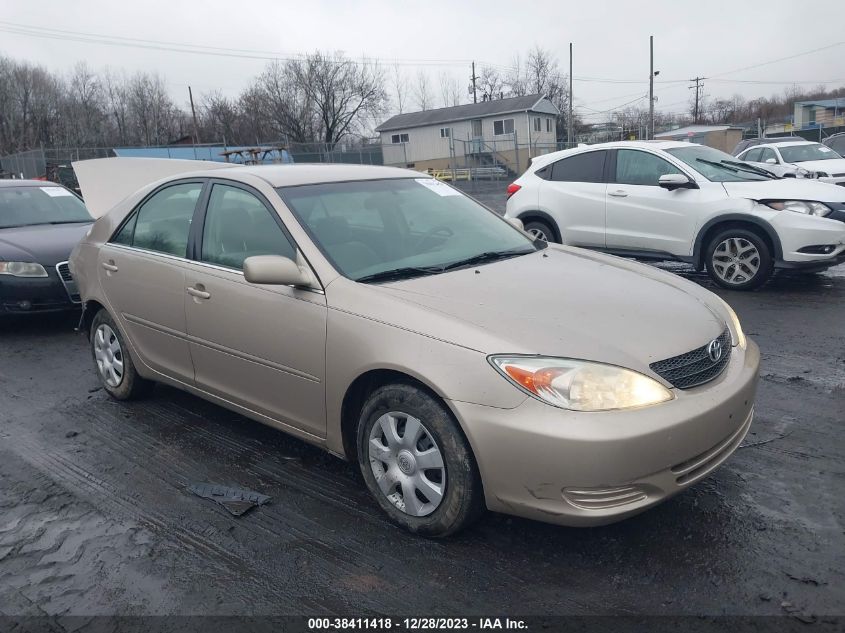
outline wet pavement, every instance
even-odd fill
[[[661,506],[614,526],[586,529],[563,528],[488,513],[475,527],[448,541],[431,541],[408,535],[388,522],[371,499],[354,467],[290,437],[176,390],[159,386],[148,400],[128,404],[112,401],[99,389],[85,338],[73,332],[74,316],[36,318],[0,323],[0,615],[67,614],[418,614],[789,614],[808,620],[845,611],[845,266],[820,275],[778,278],[756,293],[718,292],[737,310],[747,332],[761,346],[763,361],[755,421],[743,447],[711,476]],[[187,489],[198,481],[240,487],[273,497],[271,502],[238,518]],[[674,267],[711,290],[707,277]]]

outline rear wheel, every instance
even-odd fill
[[[711,279],[721,287],[734,290],[752,290],[760,287],[771,277],[773,270],[773,260],[769,246],[760,236],[750,230],[739,228],[731,228],[718,233],[709,243],[706,255],[706,266]]]
[[[119,400],[127,400],[139,398],[150,392],[154,383],[143,378],[139,375],[127,350],[126,344],[116,324],[105,309],[101,309],[94,318],[91,326],[90,337],[93,357],[98,376],[103,387],[111,396]]]
[[[412,532],[431,537],[444,537],[459,531],[477,518],[484,509],[482,488],[475,461],[467,442],[457,424],[441,402],[420,388],[407,384],[393,384],[377,388],[365,402],[359,420],[357,439],[359,466],[367,486],[381,507],[393,521]]]
[[[548,224],[539,220],[532,220],[526,223],[525,222],[524,230],[535,238],[547,242],[555,242],[554,232]]]

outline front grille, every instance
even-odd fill
[[[64,262],[65,263],[60,263],[57,267],[57,271],[59,275],[64,282],[72,282],[73,280],[72,274],[71,274],[68,263]]]
[[[705,383],[717,377],[727,366],[732,351],[730,330],[726,328],[722,334],[716,339],[721,346],[721,356],[714,362],[710,357],[708,349],[712,341],[692,351],[667,359],[649,364],[652,370],[677,388],[682,389],[688,389]]]

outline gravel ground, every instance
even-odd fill
[[[430,541],[407,535],[384,519],[352,466],[287,436],[176,390],[159,386],[148,400],[130,404],[114,403],[99,389],[85,338],[73,332],[73,314],[0,323],[0,615],[186,614],[249,615],[278,614],[697,614],[790,615],[807,620],[845,612],[845,439],[845,266],[820,275],[777,279],[756,293],[719,293],[733,305],[764,354],[756,420],[743,447],[710,477],[661,506],[614,526],[571,530],[489,513],[477,526],[449,541]],[[191,483],[204,481],[243,486],[272,496],[272,502],[239,518],[185,490]],[[676,270],[709,288],[707,277]]]

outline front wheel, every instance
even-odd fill
[[[155,383],[140,377],[128,352],[126,344],[115,322],[105,309],[101,309],[93,319],[90,334],[92,353],[98,376],[103,387],[111,396],[119,400],[127,400],[139,398],[149,393]]]
[[[357,441],[359,466],[367,486],[384,512],[396,523],[414,533],[431,537],[444,537],[463,529],[478,517],[484,508],[482,487],[474,458],[467,442],[457,424],[441,402],[420,388],[400,383],[381,387],[374,391],[364,404],[359,419]]]
[[[771,277],[774,263],[770,249],[765,241],[755,233],[747,229],[733,228],[720,232],[709,243],[706,254],[706,264],[709,275],[714,282],[723,288],[734,290],[752,290],[760,287]]]

